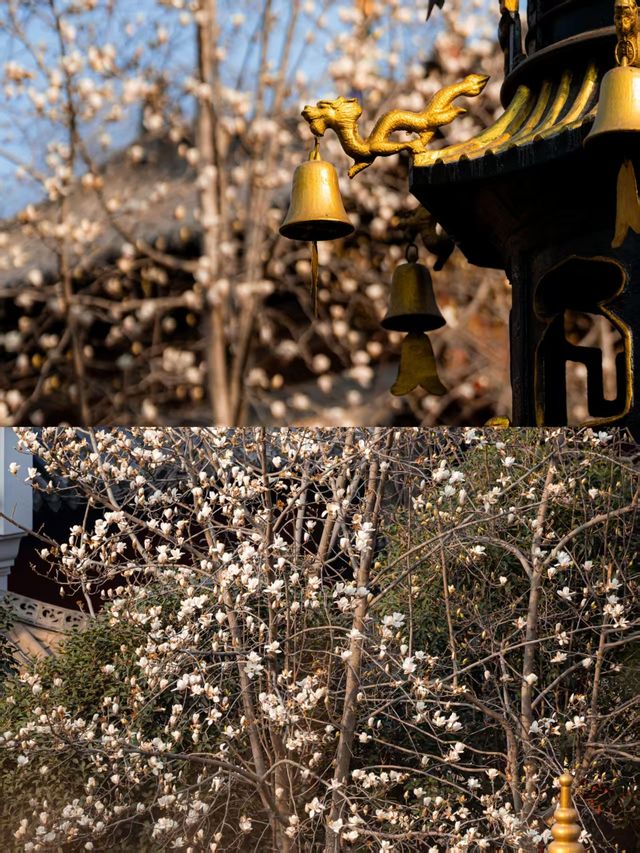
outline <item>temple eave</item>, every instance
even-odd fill
[[[555,153],[567,145],[572,149],[576,131],[580,131],[578,145],[585,134],[583,127],[592,122],[595,116],[598,85],[598,70],[595,63],[590,62],[580,74],[565,70],[557,78],[544,80],[535,92],[527,86],[521,84],[503,115],[491,126],[465,142],[455,144],[439,150],[430,150],[414,156],[413,170],[423,170],[423,174],[449,166],[457,166],[465,162],[479,161],[481,171],[486,167],[488,175],[493,171],[491,162],[516,149],[523,150],[522,162],[528,165],[531,161],[529,147],[536,147],[536,157],[540,156],[539,146],[547,141]],[[446,181],[458,180],[457,170],[446,170]]]

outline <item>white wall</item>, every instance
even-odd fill
[[[8,577],[17,556],[21,540],[26,534],[22,528],[30,529],[32,525],[32,515],[33,495],[31,487],[25,482],[28,467],[32,466],[32,458],[30,454],[19,453],[16,449],[18,437],[12,428],[0,428],[0,511],[9,518],[0,517],[0,592],[7,590]],[[20,465],[20,469],[16,475],[10,473],[9,466],[14,462]],[[9,519],[18,523],[13,525]]]

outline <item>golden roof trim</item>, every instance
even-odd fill
[[[506,110],[493,125],[466,141],[435,150],[415,154],[413,161],[415,167],[430,167],[439,163],[448,164],[464,160],[478,159],[488,154],[496,155],[541,139],[547,139],[574,129],[595,116],[596,106],[591,105],[597,92],[598,72],[596,64],[591,62],[581,77],[574,98],[570,100],[572,90],[576,90],[574,72],[567,70],[557,79],[546,79],[535,94],[526,84],[519,86]]]

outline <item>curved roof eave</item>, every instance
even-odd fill
[[[553,140],[555,144],[564,137],[568,143],[576,136],[572,133],[593,120],[596,114],[599,75],[596,63],[591,61],[580,71],[564,70],[558,77],[545,79],[534,89],[523,84],[519,86],[504,113],[489,127],[470,139],[438,150],[431,150],[414,156],[413,169],[420,169],[422,174],[434,171],[434,182],[455,181],[459,171],[457,167],[464,163],[473,163],[473,172],[480,176],[486,167],[488,173],[495,172],[497,162],[503,155],[512,154],[515,148],[524,155],[515,159],[515,163],[525,160],[527,147]]]

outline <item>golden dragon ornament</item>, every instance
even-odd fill
[[[431,99],[422,111],[417,112],[399,109],[394,109],[380,116],[366,140],[360,135],[358,123],[364,109],[357,98],[339,97],[333,100],[319,100],[315,106],[306,105],[302,113],[315,137],[322,137],[328,129],[332,129],[336,134],[345,153],[355,161],[348,172],[351,178],[372,164],[378,156],[388,156],[407,150],[413,155],[424,153],[439,127],[449,124],[457,117],[467,112],[464,108],[453,104],[454,100],[461,96],[474,97],[482,92],[489,78],[480,74],[470,74],[460,81],[442,88]],[[404,141],[392,140],[390,135],[400,131],[418,134],[416,139]]]

